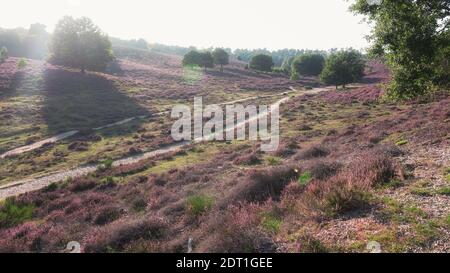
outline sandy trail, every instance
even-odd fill
[[[59,182],[71,178],[77,178],[96,171],[101,164],[92,164],[94,165],[80,166],[71,169],[67,169],[37,177],[26,179],[0,186],[0,200],[10,197],[41,189],[53,183]],[[139,155],[127,157],[113,162],[113,166],[129,165],[140,161],[146,159],[152,158],[160,155],[178,151],[192,143],[191,141],[183,141],[152,151],[147,152]],[[299,90],[291,87],[289,91],[278,94],[264,96],[252,97],[219,104],[217,105],[227,105],[250,100],[280,96],[284,97],[271,105],[271,109],[278,108],[279,110],[280,105],[286,102],[290,99],[289,94],[292,93],[313,94],[334,90],[334,87],[321,87],[312,89],[307,91]],[[77,133],[77,131],[71,131],[34,144],[33,145],[37,146],[41,144],[52,143],[51,141],[58,141],[68,137]],[[231,128],[226,128],[225,132],[235,129],[242,125],[257,119],[263,114],[257,114],[241,122],[236,124]],[[107,128],[126,123],[138,118],[147,118],[143,116],[139,116],[94,129],[99,130],[103,128]],[[31,150],[28,148],[22,147],[23,152]],[[210,134],[202,137],[205,139],[212,137]],[[200,142],[204,139],[194,139],[194,142]],[[169,113],[169,111],[158,113],[160,115]]]
[[[36,142],[32,144],[16,148],[12,150],[6,152],[0,155],[0,159],[3,159],[7,157],[17,155],[37,149],[49,144],[55,143],[62,140],[66,139],[79,133],[79,130],[73,130],[68,132],[62,133],[52,137]],[[96,131],[105,129],[121,125],[140,119],[144,119],[149,118],[153,116],[159,116],[164,115],[170,113],[170,111],[162,111],[164,112],[155,113],[151,115],[147,116],[138,116],[129,118],[116,122],[102,126],[91,129]],[[258,99],[266,98],[275,97],[288,94],[286,93],[282,93],[278,94],[269,95],[261,96],[257,96],[245,98],[218,104],[217,105],[221,106],[226,105]],[[292,88],[291,88],[292,92],[299,92]]]
[[[94,165],[81,166],[71,169],[63,170],[39,177],[21,180],[0,187],[0,200],[10,197],[41,189],[53,183],[59,182],[71,178],[77,178],[96,171],[102,164],[92,164]],[[134,156],[127,157],[113,162],[113,166],[129,165],[143,160],[155,157],[159,155],[175,152],[191,144],[191,141],[183,141],[159,149]],[[226,131],[233,130],[247,123],[259,118],[263,114],[257,114],[241,122],[237,123],[231,128],[227,128]],[[275,103],[271,105],[271,109],[279,108],[281,104],[290,99],[287,94],[293,92],[286,92],[281,94],[281,95],[286,96],[279,100]],[[211,135],[207,135],[202,138],[207,139],[211,137]],[[203,139],[195,139],[194,142],[199,142]],[[281,96],[279,95],[270,95],[273,96]],[[230,105],[230,102],[225,103]]]

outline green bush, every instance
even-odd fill
[[[206,212],[211,209],[214,203],[214,199],[212,197],[204,195],[194,195],[196,196],[192,196],[187,199],[187,208],[190,213],[197,216],[202,214]]]
[[[262,54],[258,54],[251,59],[250,64],[250,68],[260,71],[269,72],[271,72],[274,65],[274,63],[272,57],[268,55]]]
[[[0,50],[0,63],[2,63],[6,60],[8,53],[8,51],[6,47],[2,47]]]
[[[363,58],[362,54],[355,50],[348,50],[344,51],[340,51],[329,56],[327,60],[324,68],[320,76],[322,81],[328,84],[332,84],[336,86],[336,88],[341,85],[345,88],[346,85],[350,83],[355,82],[360,79],[364,76],[365,62]]]
[[[23,69],[27,66],[27,62],[26,60],[22,58],[23,59],[20,59],[17,65],[17,66],[19,69]]]
[[[0,228],[6,228],[15,226],[28,220],[32,218],[34,210],[34,206],[27,204],[18,204],[14,198],[8,198],[0,208]]]
[[[324,67],[325,62],[325,58],[320,54],[306,54],[299,56],[293,61],[292,66],[292,73],[293,73],[306,76],[315,76],[319,75],[322,71]]]

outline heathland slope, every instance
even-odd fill
[[[186,252],[188,239],[192,238],[194,252],[358,252],[365,251],[369,241],[377,241],[384,252],[444,252],[450,250],[450,97],[446,91],[429,101],[395,104],[380,100],[381,85],[390,79],[382,64],[371,62],[363,82],[349,89],[316,93],[299,92],[281,107],[282,118],[280,130],[282,143],[275,153],[262,152],[258,143],[244,141],[196,143],[173,152],[123,166],[111,166],[110,161],[103,161],[103,166],[89,175],[53,184],[41,190],[24,194],[16,198],[5,201],[0,210],[0,227],[0,251],[63,251],[69,241],[79,241],[84,252]],[[211,103],[276,92],[313,84],[313,79],[303,82],[293,82],[279,75],[261,74],[246,70],[238,62],[226,69],[224,76],[218,72],[184,71],[177,66],[177,57],[170,56],[153,59],[140,57],[138,62],[122,57],[110,73],[100,75],[112,81],[117,90],[136,104],[136,110],[157,111],[201,93]],[[1,170],[16,165],[29,164],[40,165],[42,159],[61,151],[60,161],[53,166],[99,160],[105,155],[116,157],[158,146],[168,138],[170,118],[158,117],[150,121],[109,129],[103,133],[87,133],[36,152],[8,159],[10,165],[2,163]],[[87,151],[69,150],[73,144],[77,149],[86,146]],[[12,173],[19,177],[17,168]]]

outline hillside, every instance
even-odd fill
[[[449,252],[450,248],[450,100],[448,92],[441,92],[434,100],[396,104],[380,100],[383,84],[390,80],[389,71],[379,62],[370,62],[363,80],[345,90],[336,90],[320,85],[315,77],[292,81],[282,75],[259,73],[245,69],[244,63],[234,62],[221,73],[216,70],[182,70],[180,57],[141,51],[115,50],[119,60],[104,73],[81,73],[30,59],[24,71],[17,71],[17,59],[11,58],[0,66],[1,106],[0,127],[0,151],[5,152],[67,131],[78,130],[73,136],[20,154],[6,157],[0,161],[0,193],[10,189],[8,183],[41,177],[56,171],[92,164],[102,165],[88,174],[58,182],[6,201],[8,205],[22,212],[20,221],[0,221],[0,252],[63,252],[68,241],[79,241],[84,252],[186,252],[188,239],[193,238],[193,252],[365,252],[368,242],[377,241],[385,252]],[[209,142],[181,145],[179,149],[122,165],[112,164],[112,161],[153,151],[173,143],[169,132],[172,121],[165,111],[178,102],[191,104],[194,96],[203,96],[204,103],[211,104],[243,99],[260,104],[270,104],[287,95],[291,88],[297,91],[288,94],[289,101],[281,105],[281,145],[275,153],[261,152],[260,144],[248,141]],[[107,128],[94,128],[137,116],[141,117]]]
[[[102,162],[107,159],[117,159],[138,151],[149,151],[172,142],[169,133],[172,122],[168,116],[160,116],[156,114],[169,110],[177,103],[193,103],[194,96],[202,96],[204,103],[218,103],[243,99],[263,95],[271,95],[286,91],[292,86],[299,88],[313,81],[293,82],[283,76],[257,73],[245,69],[243,64],[235,63],[226,68],[223,74],[212,70],[206,72],[191,70],[183,70],[180,65],[181,57],[135,51],[128,52],[115,52],[120,58],[108,68],[107,73],[92,73],[82,74],[78,71],[51,65],[42,61],[27,60],[28,64],[22,71],[17,68],[18,59],[10,58],[0,66],[1,106],[0,127],[0,154],[6,155],[12,151],[12,155],[0,160],[0,185],[22,178],[37,176],[64,168],[69,168],[88,163]],[[48,144],[47,140],[68,134],[71,138]],[[129,121],[119,126],[101,128],[122,121]],[[78,132],[74,136],[70,132]],[[30,151],[22,154],[23,150]]]

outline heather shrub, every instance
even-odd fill
[[[52,183],[50,184],[43,189],[44,192],[52,192],[57,190],[58,189],[58,185],[56,183]]]
[[[73,184],[70,188],[71,191],[74,192],[81,192],[89,190],[95,188],[97,184],[95,181],[89,178],[85,178],[75,181]]]
[[[0,207],[0,228],[5,228],[12,227],[31,219],[33,215],[34,211],[34,206],[29,204],[22,204],[17,202],[15,198],[7,198],[4,202]]]
[[[324,180],[332,176],[338,172],[342,167],[342,164],[335,162],[321,161],[317,161],[312,164],[311,167],[308,168],[311,173],[313,178],[319,180]]]
[[[194,196],[188,197],[187,202],[187,208],[188,212],[196,216],[200,215],[206,212],[211,209],[214,203],[214,199],[212,197],[204,195],[196,195]]]
[[[261,163],[261,161],[259,157],[254,153],[249,154],[243,155],[235,159],[233,163],[236,165],[256,165]]]
[[[396,170],[394,164],[386,154],[380,153],[366,153],[349,165],[347,168],[332,176],[325,181],[312,181],[300,195],[298,201],[293,200],[292,195],[286,194],[283,198],[288,198],[284,203],[292,205],[300,212],[308,216],[316,217],[333,216],[342,213],[361,208],[368,204],[370,200],[370,192],[374,186],[388,182],[396,175]]]
[[[213,218],[215,221],[209,228],[207,232],[214,234],[213,239],[207,246],[204,246],[204,252],[233,253],[269,253],[274,251],[274,247],[273,243],[269,238],[265,231],[261,228],[262,212],[267,208],[254,204],[246,204],[244,205],[234,205],[227,208],[225,212],[221,212]],[[270,228],[278,225],[272,222],[273,223],[267,223]],[[228,223],[225,225],[222,223]]]
[[[329,149],[325,148],[327,147],[319,146],[315,146],[300,152],[296,157],[296,159],[311,159],[321,157],[325,157],[329,155],[330,153]]]
[[[124,219],[114,222],[109,225],[99,229],[87,238],[85,252],[105,252],[124,251],[127,245],[138,240],[157,240],[163,237],[168,227],[167,223],[164,219],[152,216],[148,216],[138,219]]]
[[[132,209],[137,212],[140,212],[145,210],[147,206],[147,201],[143,198],[138,198],[132,202]]]
[[[122,215],[121,209],[115,206],[107,206],[102,208],[100,210],[95,217],[94,222],[97,225],[105,225],[112,222],[116,220]]]
[[[291,180],[296,179],[297,174],[294,168],[287,166],[283,166],[281,167],[274,167],[267,170],[254,170],[250,171],[241,183],[235,187],[234,191],[231,194],[228,199],[229,202],[245,200],[251,202],[260,202],[268,200],[270,198],[278,200],[285,186],[289,184]]]

